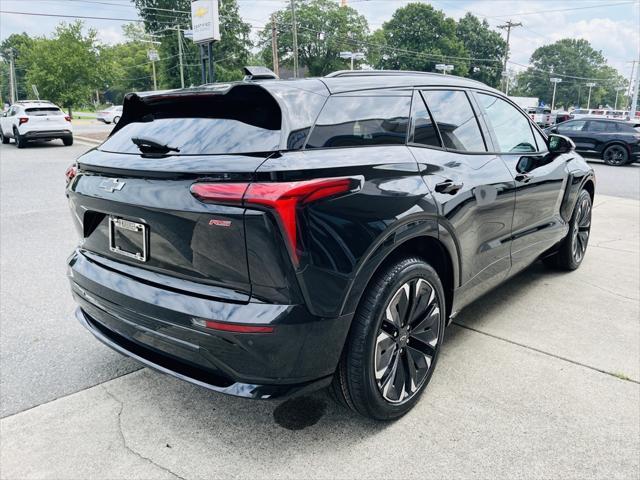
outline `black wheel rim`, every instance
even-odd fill
[[[613,146],[608,148],[605,152],[605,161],[613,165],[620,165],[626,161],[626,152],[623,147],[619,146]]]
[[[591,222],[591,211],[592,211],[590,198],[588,196],[584,196],[578,203],[574,223],[572,243],[572,252],[573,258],[576,263],[580,263],[584,256],[587,246],[590,232]]]
[[[374,365],[375,379],[379,390],[384,399],[391,403],[402,403],[407,401],[419,391],[426,380],[436,355],[440,340],[440,303],[434,287],[423,278],[416,278],[402,285],[392,297],[386,308],[377,336],[374,357]]]

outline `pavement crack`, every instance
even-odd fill
[[[636,302],[638,302],[640,299],[627,296],[624,295],[596,284],[583,280],[581,280],[581,282],[593,287],[610,294],[618,297]]]
[[[468,330],[514,345],[563,361],[607,375],[622,381],[630,382],[640,385],[640,381],[615,372],[611,372],[591,366],[581,362],[533,347],[493,334],[465,325],[456,321],[451,322],[461,328]]]
[[[184,478],[169,469],[157,463],[150,458],[143,455],[132,448],[128,443],[124,434],[122,423],[122,415],[124,408],[124,403],[111,392],[108,389],[104,384],[102,387],[107,394],[120,406],[117,415],[117,422],[119,435],[122,441],[123,447],[128,451],[141,459],[170,474],[176,478],[182,480],[187,480]]]

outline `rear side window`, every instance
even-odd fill
[[[24,110],[28,116],[56,116],[63,115],[63,112],[59,108],[55,107],[40,107],[36,108],[28,108]]]
[[[533,134],[529,120],[525,117],[513,106],[500,98],[490,95],[479,93],[477,97],[487,120],[495,135],[498,145],[499,151],[503,153],[512,153],[535,152],[537,149]]]
[[[609,133],[617,131],[615,123],[611,122],[594,121],[590,121],[587,125],[587,130],[591,132],[602,133],[607,132]]]
[[[413,135],[409,142],[416,144],[429,146],[441,147],[441,143],[437,131],[420,92],[416,91],[414,95],[413,104]]]
[[[486,147],[476,118],[468,98],[463,91],[432,90],[422,92],[427,105],[440,132],[445,147],[453,150],[473,152],[487,152]]]
[[[353,146],[405,144],[407,133],[411,96],[334,96],[329,98],[318,118],[307,143],[307,148],[320,148]]]

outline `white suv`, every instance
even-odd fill
[[[0,118],[0,138],[3,144],[8,144],[12,137],[18,148],[24,148],[29,140],[43,140],[62,139],[64,145],[69,146],[73,144],[73,132],[71,122],[71,118],[50,101],[20,101],[13,104]]]

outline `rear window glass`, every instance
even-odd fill
[[[133,140],[137,138],[151,141],[178,149],[177,155],[222,154],[265,152],[277,150],[280,146],[281,132],[281,111],[275,99],[260,87],[240,87],[231,89],[227,94],[167,95],[141,101],[134,97],[125,108],[126,124],[118,124],[114,133],[98,148],[103,151],[140,154],[140,150]]]
[[[63,112],[59,108],[55,107],[39,107],[35,108],[28,108],[24,110],[28,116],[52,116],[63,115]]]
[[[335,96],[328,99],[314,127],[307,143],[307,148],[319,148],[376,145],[383,145],[404,144],[406,139],[411,96],[357,96],[352,97],[340,96]]]
[[[479,152],[485,152],[486,148],[476,117],[466,94],[462,91],[433,90],[433,91],[422,91],[425,100],[437,125],[446,148],[460,151]]]

